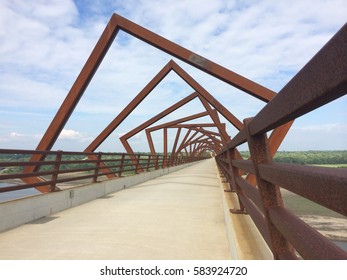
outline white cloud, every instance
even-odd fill
[[[60,134],[59,138],[62,139],[79,139],[81,136],[80,132],[70,129],[63,129],[61,133]]]
[[[19,133],[15,132],[11,132],[10,135],[10,137],[23,137],[26,135]]]
[[[347,124],[335,123],[327,123],[329,124],[324,124],[310,125],[299,127],[293,127],[293,129],[298,131],[305,132],[315,132],[328,133],[335,132],[347,134]]]

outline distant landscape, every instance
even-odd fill
[[[307,165],[318,165],[330,167],[347,168],[347,150],[337,151],[279,151],[275,154],[274,162],[283,163],[287,163]],[[241,154],[244,158],[249,157],[249,152],[244,150]]]

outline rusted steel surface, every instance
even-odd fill
[[[258,189],[239,176],[238,176],[236,177],[235,178],[236,184],[237,184],[245,195],[254,202],[254,203],[263,214],[264,212],[264,207],[261,196]]]
[[[347,23],[336,34],[297,74],[278,94],[277,96],[260,111],[250,125],[250,133],[253,135],[266,132],[285,123],[303,115],[313,110],[346,94],[347,92],[347,50],[346,46],[347,38]]]
[[[185,71],[176,63],[173,62],[173,65],[172,69],[188,84],[196,91],[200,94],[198,95],[203,98],[210,104],[229,121],[235,128],[239,130],[243,128],[243,124],[227,109],[217,100],[204,88]]]
[[[265,180],[261,177],[258,169],[258,165],[262,163],[270,163],[272,159],[268,146],[266,134],[262,135],[252,136],[249,130],[249,125],[252,119],[246,119],[244,123],[248,133],[247,136],[247,140],[252,160],[254,164],[256,180],[262,201],[264,210],[264,214],[267,224],[268,229],[270,234],[272,245],[272,251],[275,259],[279,259],[281,254],[294,254],[294,249],[273,224],[269,220],[268,208],[274,206],[283,206],[283,202],[281,194],[279,187]]]
[[[245,206],[254,223],[263,237],[270,249],[272,249],[272,244],[271,239],[264,215],[259,210],[253,202],[247,198],[245,196],[243,193],[240,193],[239,196],[240,199]]]
[[[334,168],[326,168],[314,166],[299,166],[291,164],[286,164],[272,163],[270,164],[260,164],[258,167],[261,177],[266,180],[282,187],[290,191],[317,203],[343,215],[347,216],[347,189],[346,185],[347,177],[347,173],[344,169]]]
[[[188,128],[197,132],[199,132],[203,135],[199,138],[195,138],[193,142],[193,138],[187,141],[186,140],[181,143],[180,147],[177,151],[179,153],[186,147],[194,143],[197,144],[196,141],[200,139],[201,137],[206,136],[213,142],[211,143],[203,142],[199,141],[199,146],[195,145],[194,146],[193,150],[201,150],[205,147],[209,146],[208,147],[216,152],[220,151],[221,146],[222,142],[214,136],[220,136],[220,134],[215,132],[209,131],[204,130],[203,127],[206,126],[210,127],[213,126],[217,126],[214,124],[176,124],[176,122],[180,122],[182,119],[177,120],[173,121],[167,123],[161,124],[157,126],[146,129],[146,134],[151,153],[153,155],[156,153],[151,135],[152,132],[161,129],[178,128],[177,133],[174,144],[172,154],[176,153],[178,138],[180,134],[180,129],[184,128]],[[167,140],[164,136],[164,144],[167,145]],[[193,114],[192,118],[193,119],[196,117]],[[194,134],[194,138],[195,136],[198,134]],[[202,146],[203,143],[206,146]]]
[[[324,260],[337,259],[347,259],[347,252],[344,251],[318,232],[309,226],[282,206],[269,207],[269,214],[271,221],[292,244],[302,257],[306,259],[320,259]]]
[[[165,77],[169,73],[171,69],[171,64],[169,61],[158,73],[136,96],[116,117],[93,141],[85,150],[85,152],[91,152],[95,151],[114,130],[122,123],[125,119],[145,98]]]
[[[255,171],[253,163],[251,160],[232,160],[232,165],[238,168],[248,172],[255,173]]]
[[[275,93],[267,88],[252,81],[228,69],[221,66],[216,63],[205,58],[173,42],[168,40],[163,37],[148,30],[114,13],[111,18],[110,22],[114,22],[113,25],[117,25],[120,29],[165,52],[176,57],[189,64],[241,90],[250,94],[255,97],[267,102],[275,96]]]

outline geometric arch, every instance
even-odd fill
[[[50,150],[56,141],[89,84],[115,38],[120,30],[121,30],[139,39],[168,54],[173,56],[206,73],[231,85],[263,101],[267,102],[277,95],[274,92],[228,69],[193,52],[175,43],[116,14],[113,14],[94,48],[63,102],[39,143],[36,150]],[[31,162],[40,161],[44,158],[38,154],[33,154],[30,160]],[[215,107],[212,103],[218,102],[211,96],[213,102],[209,102],[216,109],[224,115],[223,108],[219,106]],[[24,172],[32,172],[36,169],[35,165],[26,167]],[[201,99],[207,111],[209,106],[205,97],[199,99]],[[39,178],[28,178],[28,181],[35,182]],[[189,84],[194,88],[197,88],[186,80],[182,75],[178,74]],[[182,69],[172,61],[171,62],[178,69]],[[199,90],[200,95],[204,89]],[[235,125],[235,122],[230,122]]]

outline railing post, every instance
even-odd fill
[[[146,170],[148,173],[149,170],[151,158],[151,155],[148,155],[147,164]]]
[[[160,155],[157,155],[155,158],[155,168],[156,170],[159,169],[159,159]]]
[[[268,144],[266,133],[258,135],[251,135],[249,129],[249,124],[253,118],[243,120],[247,131],[247,139],[251,157],[254,165],[256,179],[259,191],[262,199],[264,210],[264,215],[270,235],[272,245],[271,249],[275,259],[290,259],[295,258],[295,253],[292,246],[270,221],[269,216],[268,209],[273,206],[283,206],[283,202],[279,187],[261,178],[258,168],[258,164],[265,163],[271,163],[272,159]]]
[[[123,167],[125,158],[125,154],[122,154],[121,160],[118,173],[118,177],[121,177],[121,175],[123,171]]]
[[[62,155],[63,151],[59,150],[56,154],[55,163],[52,172],[51,183],[50,192],[53,192],[55,190],[56,186],[56,182],[58,178],[60,166],[61,164]]]
[[[97,160],[95,164],[95,167],[93,179],[93,183],[96,183],[97,181],[98,176],[101,163],[101,160],[102,154],[100,151],[97,156]]]
[[[239,169],[233,166],[232,165],[232,160],[235,159],[235,148],[231,149],[230,148],[227,152],[227,157],[229,165],[229,166],[231,169],[231,174],[230,178],[229,183],[231,190],[237,193],[238,194],[242,193],[242,189],[240,187],[237,183],[235,179],[236,177],[240,176]],[[238,214],[245,214],[246,212],[246,210],[241,200],[239,194],[238,197],[239,205],[240,209],[236,209],[230,210],[231,213]]]
[[[140,165],[140,160],[141,154],[137,155],[137,156],[136,160],[137,158],[137,162],[135,168],[135,174],[138,174],[138,172],[139,174],[138,169]]]
[[[167,156],[165,155],[164,154],[162,163],[161,167],[162,169],[165,168],[166,160]]]

